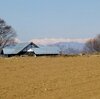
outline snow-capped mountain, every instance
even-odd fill
[[[89,40],[89,38],[85,39],[69,39],[65,38],[67,39],[63,38],[65,39],[61,38],[63,39],[49,38],[50,39],[44,38],[46,39],[35,39],[31,40],[32,42],[38,45],[44,45],[55,46],[59,47],[60,50],[65,54],[76,54],[82,52],[85,44],[85,42]]]
[[[60,42],[58,43],[49,45],[51,46],[55,46],[59,47],[62,52],[62,53],[67,54],[77,54],[83,51],[83,50],[85,43],[73,42]]]
[[[29,41],[36,43],[34,44],[45,45],[53,44],[60,43],[66,43],[69,42],[67,43],[71,42],[84,43],[90,39],[88,38],[84,39],[78,38],[80,39],[74,38],[75,39],[65,38],[42,38],[38,39],[33,39]]]

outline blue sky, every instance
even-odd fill
[[[86,38],[93,37],[100,33],[100,0],[0,0],[0,17],[4,19],[7,23],[8,24],[12,26],[16,31],[18,35],[18,38],[22,40],[23,41],[28,41],[34,38]]]

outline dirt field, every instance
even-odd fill
[[[0,99],[100,99],[100,57],[98,56],[93,56],[89,57],[83,56],[79,56],[77,57],[35,57],[37,58],[32,57],[12,58],[0,58]]]

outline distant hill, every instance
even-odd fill
[[[85,42],[90,38],[86,38],[88,39],[35,39],[31,40],[32,42],[38,45],[44,45],[55,46],[59,47],[61,51],[65,54],[76,54],[82,52],[84,47]]]
[[[71,42],[58,42],[60,43],[50,44],[48,45],[51,46],[55,46],[59,47],[64,54],[77,54],[83,51],[83,50],[85,43]]]

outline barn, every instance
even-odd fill
[[[2,54],[5,56],[9,56],[7,57],[12,56],[18,55],[16,56],[24,55],[29,55],[38,56],[42,56],[46,55],[44,56],[53,55],[59,55],[60,50],[59,49],[58,47],[52,46],[43,46],[37,45],[32,42],[29,42],[25,43],[19,43],[14,45],[8,46],[7,45],[4,49],[3,47]]]
[[[34,48],[38,48],[38,46],[32,42],[28,42],[26,43],[20,43],[13,45],[4,47],[2,53],[4,56],[11,56],[20,55],[18,56],[23,55],[30,53],[31,52],[28,52],[29,49]]]

